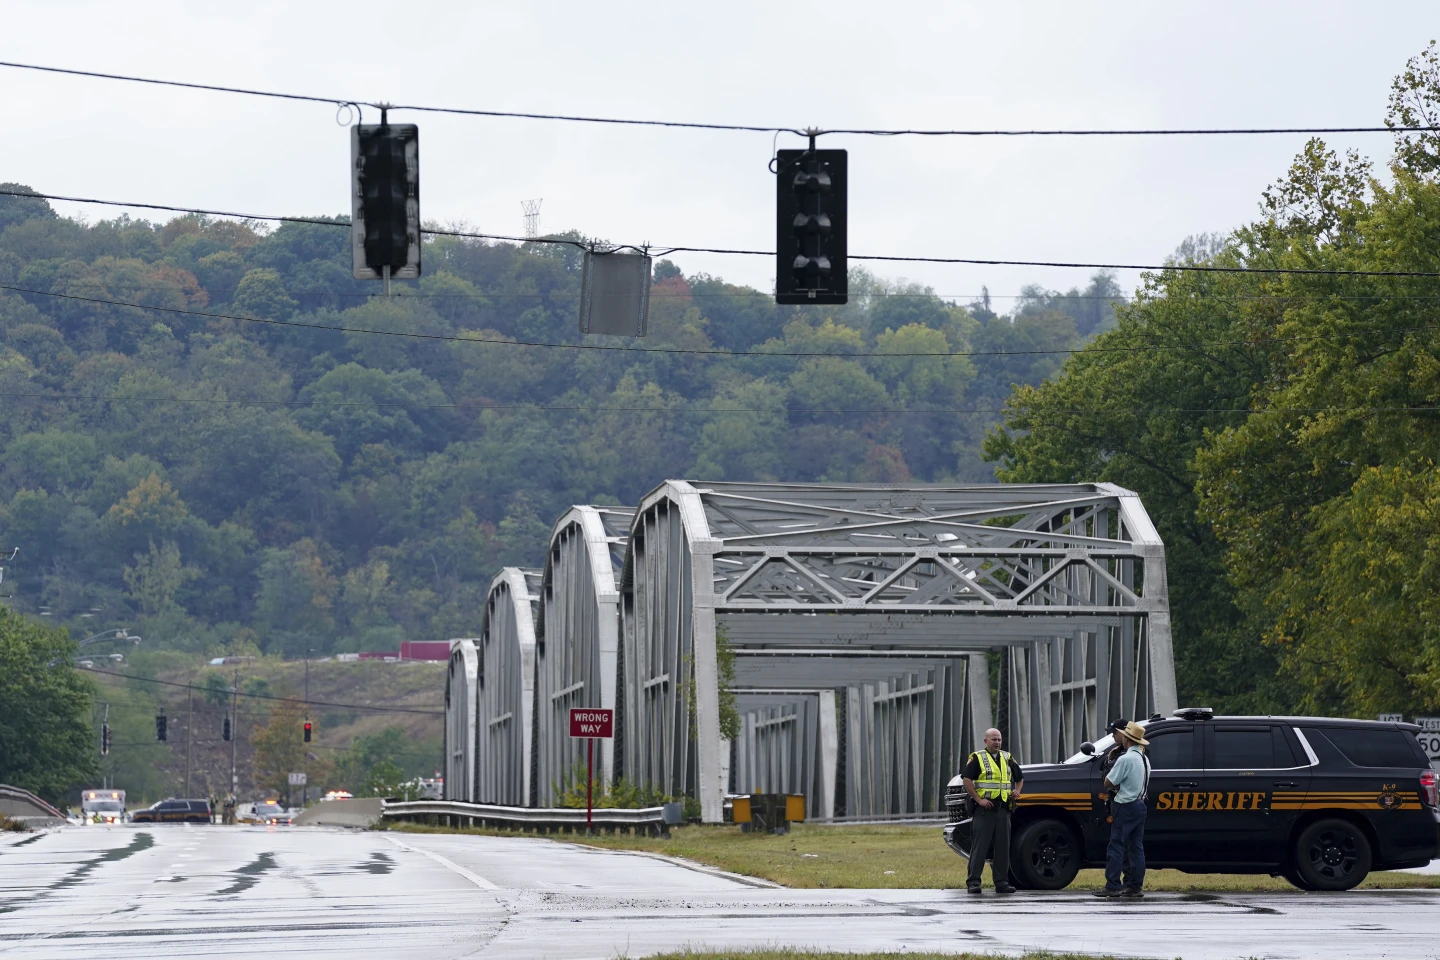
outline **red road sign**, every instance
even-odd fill
[[[613,709],[579,708],[571,708],[569,714],[570,730],[569,735],[573,738],[613,738]]]

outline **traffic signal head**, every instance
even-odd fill
[[[311,742],[312,736],[312,723],[308,719],[304,721],[303,730],[303,738],[304,742]]]
[[[418,192],[418,127],[410,124],[393,125],[383,121],[380,125],[355,125],[352,129],[352,220],[353,274],[356,279],[380,279],[388,266],[391,278],[419,278],[420,272],[421,239]]]
[[[111,730],[108,723],[102,723],[102,729],[101,756],[107,755],[110,751],[111,741]]]
[[[222,740],[228,742],[232,739],[232,729],[230,717],[225,717],[222,721]]]
[[[842,304],[847,302],[846,216],[847,158],[846,150],[782,150],[777,152],[777,229],[776,302],[782,304]]]
[[[166,715],[162,714],[156,716],[155,721],[156,741],[167,741],[167,729],[168,721]]]

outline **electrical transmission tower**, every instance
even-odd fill
[[[524,216],[525,236],[528,241],[539,237],[539,220],[540,210],[543,198],[521,201]]]

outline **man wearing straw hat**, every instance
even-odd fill
[[[1147,810],[1146,797],[1150,771],[1149,762],[1142,748],[1149,745],[1139,724],[1132,721],[1114,733],[1116,744],[1125,750],[1105,777],[1105,787],[1111,791],[1111,834],[1107,850],[1106,885],[1095,896],[1135,898],[1143,897],[1142,888],[1145,874],[1144,837]],[[1124,881],[1122,886],[1122,865],[1124,869]]]

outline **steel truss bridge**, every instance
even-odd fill
[[[933,486],[708,483],[671,480],[651,491],[635,509],[576,505],[555,524],[542,570],[505,569],[493,579],[478,639],[453,641],[446,697],[446,798],[486,804],[551,807],[583,762],[580,741],[570,741],[565,720],[569,707],[614,707],[617,737],[600,751],[597,776],[699,800],[704,821],[719,821],[726,792],[802,792],[812,818],[908,814],[941,810],[943,788],[990,725],[1000,726],[1020,762],[1056,762],[1101,735],[1108,718],[1171,711],[1176,701],[1163,545],[1136,494],[1110,484]]]

